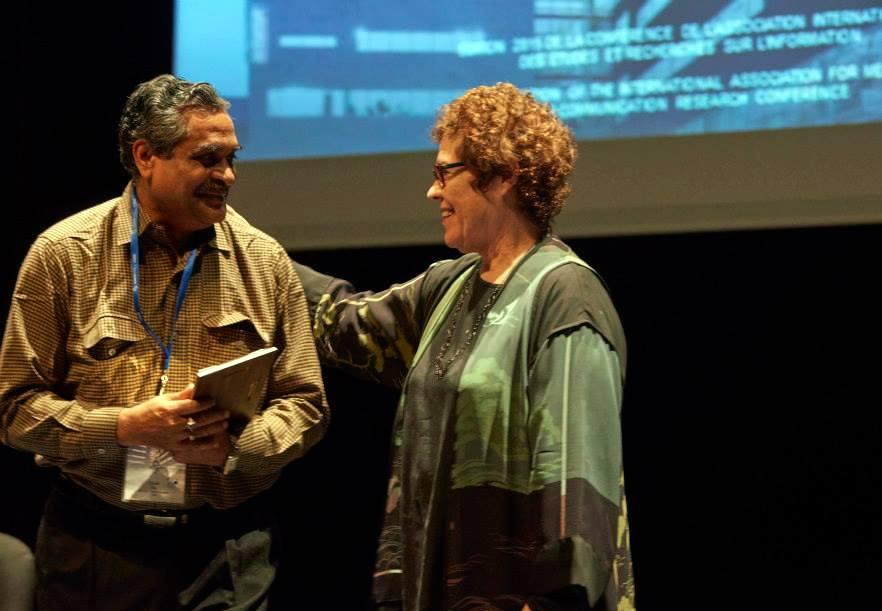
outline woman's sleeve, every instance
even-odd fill
[[[403,284],[397,284],[381,292],[357,292],[348,281],[322,274],[308,267],[295,262],[295,268],[303,285],[312,319],[313,331],[320,359],[324,364],[343,369],[358,376],[392,386],[400,386],[410,366],[422,331],[420,299],[426,272]]]
[[[539,595],[563,591],[578,592],[594,607],[603,597],[621,600],[633,599],[623,481],[620,412],[622,393],[622,378],[619,357],[604,337],[588,324],[579,324],[555,332],[538,350],[530,373],[529,396],[530,405],[529,432],[534,459],[534,477],[544,485],[541,491],[541,531],[545,543],[533,563],[531,591]]]

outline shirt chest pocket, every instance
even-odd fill
[[[233,310],[225,313],[215,313],[204,316],[202,320],[208,339],[208,346],[210,350],[226,358],[232,358],[262,348],[270,346],[272,338],[270,333],[263,329],[261,325],[249,316],[241,312]]]
[[[144,379],[145,368],[149,365],[149,349],[146,332],[138,321],[119,314],[104,313],[97,316],[88,326],[82,338],[83,359],[72,364],[71,378],[78,381],[76,396],[80,401],[97,405],[106,405],[118,401],[125,401],[139,392]]]
[[[83,337],[83,348],[94,361],[106,361],[121,355],[138,342],[146,338],[146,333],[139,322],[120,315],[108,314],[97,317],[87,330]]]

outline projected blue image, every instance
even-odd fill
[[[211,81],[232,103],[244,159],[294,158],[425,150],[434,148],[428,136],[437,109],[474,85],[508,81],[530,89],[566,119],[580,140],[741,131],[882,121],[882,6],[856,0],[451,0],[445,2],[337,0],[319,2],[180,0],[176,1],[175,72],[188,79]]]

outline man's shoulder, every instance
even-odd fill
[[[38,236],[38,240],[44,240],[54,244],[69,239],[87,239],[97,234],[108,220],[112,220],[121,197],[116,197],[102,203],[80,211],[56,223],[45,230]]]
[[[232,207],[228,206],[226,218],[219,225],[235,247],[250,250],[256,249],[266,252],[286,252],[280,243],[270,235],[252,225]]]

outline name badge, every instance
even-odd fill
[[[186,465],[175,461],[172,454],[166,450],[145,446],[131,446],[127,450],[123,496],[123,501],[128,502],[136,501],[183,505],[185,499],[186,477]]]

